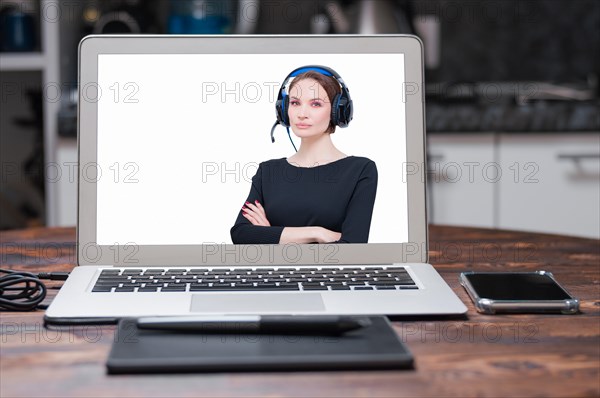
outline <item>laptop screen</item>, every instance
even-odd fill
[[[301,54],[98,54],[97,183],[96,241],[100,245],[110,245],[116,242],[135,242],[139,245],[200,245],[212,243],[243,244],[332,242],[341,243],[408,243],[407,161],[404,54]],[[271,129],[277,120],[276,111],[278,97],[281,123],[276,126],[271,140]],[[312,66],[298,71],[282,85],[290,73],[304,66]]]

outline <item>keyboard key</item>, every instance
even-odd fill
[[[163,292],[185,292],[186,290],[185,286],[166,286],[168,287],[164,287],[160,290]]]
[[[342,285],[331,285],[331,290],[351,290],[350,286]]]
[[[231,287],[231,283],[213,283],[212,286],[214,288],[227,287]]]
[[[130,280],[126,278],[99,278],[96,283],[116,283],[116,284],[125,282],[129,282]]]
[[[211,289],[207,283],[204,284],[194,284],[190,285],[190,291],[199,291],[204,290]]]
[[[243,282],[237,282],[236,284],[235,282],[235,287],[254,287],[254,285],[253,283]]]
[[[369,282],[369,285],[380,286],[394,286],[398,284],[394,281],[375,281],[373,282]]]
[[[346,275],[342,274],[338,274],[331,277],[332,280],[339,280],[343,281],[350,280],[351,276]]]
[[[299,291],[299,287],[297,285],[294,287],[283,287],[273,286],[275,287],[258,286],[251,288],[236,288],[236,290],[241,290],[262,291]]]
[[[374,278],[363,276],[357,276],[352,279],[356,281],[361,281],[363,282],[368,281],[372,281],[373,279]]]
[[[347,281],[346,283],[347,285],[356,286],[363,286],[366,284],[362,281]]]
[[[94,286],[94,288],[98,287],[99,288],[108,288],[117,287],[121,284],[117,283],[101,283],[97,282]]]
[[[307,278],[297,277],[293,277],[289,278],[286,278],[286,281],[291,282],[306,282],[307,280]]]
[[[398,289],[405,290],[414,290],[418,289],[418,286],[414,285],[403,285],[398,287],[400,288]]]
[[[165,270],[163,269],[147,269],[144,273],[144,275],[152,275],[161,274],[165,272]]]
[[[122,275],[141,275],[143,271],[142,269],[128,269],[123,271]]]
[[[115,288],[115,292],[134,292],[134,287],[128,286],[130,287],[119,287]]]
[[[158,287],[156,286],[146,286],[138,289],[138,292],[157,292]]]
[[[298,283],[290,283],[282,282],[277,286],[282,287],[296,287],[294,288],[298,289]]]
[[[202,275],[208,272],[210,270],[206,269],[192,269],[187,272],[188,275]]]
[[[373,287],[371,286],[356,286],[355,285],[354,290],[373,290]]]
[[[327,290],[329,289],[325,286],[319,285],[305,285],[303,284],[302,286],[303,290]]]
[[[165,276],[183,276],[185,272],[183,271],[167,271],[165,274]]]
[[[333,270],[318,270],[313,272],[315,273],[313,274],[320,275],[328,275],[333,274]]]
[[[110,286],[94,286],[92,292],[110,292],[112,291],[112,287]]]
[[[375,286],[376,290],[396,290],[396,287],[391,285],[377,285]]]
[[[120,274],[120,271],[118,270],[102,270],[101,275],[107,275],[105,276],[112,275],[116,275]]]
[[[209,273],[209,275],[224,275],[228,273],[229,272],[228,268],[227,270],[223,269],[224,270],[211,270]]]
[[[397,285],[415,285],[415,283],[412,279],[410,280],[399,280],[394,283]]]
[[[116,278],[112,279],[98,279],[96,282],[96,284],[108,284],[112,283],[116,284],[123,283],[128,283],[132,280],[130,280],[126,278]]]
[[[122,281],[100,281],[100,280],[96,282],[94,286],[111,286],[115,287],[120,285],[121,283],[122,285]],[[125,283],[128,283],[128,281],[125,281]]]
[[[249,273],[249,271],[248,271],[235,270],[230,272],[230,275],[248,275]]]

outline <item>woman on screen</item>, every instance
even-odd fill
[[[292,71],[285,79],[279,91],[277,103],[277,121],[274,126],[281,124],[291,129],[301,141],[300,149],[290,157],[262,162],[252,180],[250,192],[230,232],[233,244],[340,243],[367,243],[377,187],[377,168],[373,161],[364,157],[349,156],[335,147],[331,137],[337,126],[345,128],[352,119],[352,103],[348,90],[340,76],[332,69],[322,66],[305,66]],[[293,78],[287,92],[284,86]],[[274,142],[272,129],[271,136]]]

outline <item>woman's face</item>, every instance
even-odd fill
[[[298,137],[303,138],[318,136],[324,133],[329,128],[331,112],[331,103],[326,92],[318,82],[312,79],[304,79],[295,84],[290,91],[288,116],[292,130]]]

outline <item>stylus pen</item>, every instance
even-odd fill
[[[365,317],[335,316],[269,316],[222,316],[218,317],[204,316],[186,316],[144,317],[138,319],[137,323],[138,329],[186,331],[202,333],[228,333],[255,334],[334,335],[340,335],[346,332],[368,326],[372,323]]]

